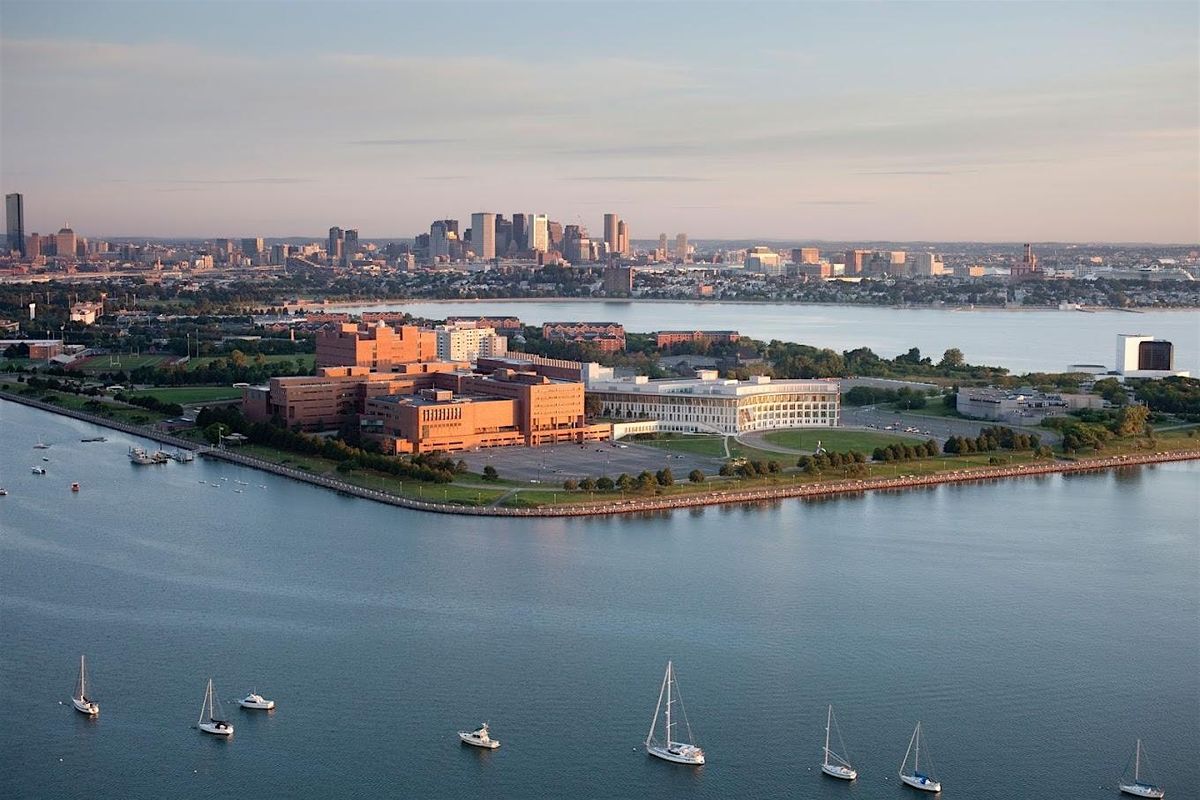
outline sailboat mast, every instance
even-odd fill
[[[652,724],[646,740],[646,746],[649,747],[652,741],[657,722],[658,715],[661,709],[662,700],[666,690],[667,681],[669,674],[669,670],[665,672],[663,682],[660,688],[660,693],[652,721]]]
[[[86,679],[85,666],[85,656],[81,653],[80,674],[80,698],[82,701],[86,696],[86,687],[85,683]]]
[[[667,670],[667,695],[666,718],[666,747],[669,749],[671,745],[671,705],[672,701],[671,696],[671,685],[673,681],[673,673],[672,664],[669,660]]]
[[[916,746],[914,760],[914,774],[919,773],[919,762],[920,740],[920,722],[918,722],[916,732]]]
[[[828,767],[829,761],[829,752],[830,730],[832,708],[831,703],[828,708],[826,732],[824,751],[824,765]]]
[[[1137,740],[1135,755],[1135,783],[1140,782],[1140,739]]]

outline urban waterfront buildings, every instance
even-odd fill
[[[478,212],[472,214],[471,235],[471,249],[479,259],[490,260],[496,258],[496,214],[488,212]]]
[[[1174,366],[1174,346],[1172,342],[1141,334],[1119,334],[1117,338],[1115,371],[1123,378],[1161,378],[1171,376],[1189,377],[1190,373],[1186,371],[1175,371]]]
[[[437,359],[439,350],[437,333],[409,325],[392,327],[381,321],[373,325],[352,323],[344,323],[322,329],[316,334],[316,367],[358,367],[379,372],[390,372],[398,365]]]
[[[840,389],[837,380],[774,380],[765,376],[756,376],[747,381],[720,379],[716,370],[699,370],[695,379],[651,380],[643,376],[627,378],[599,377],[588,382],[588,393],[600,401],[602,417],[617,420],[655,420],[659,431],[687,433],[710,433],[733,435],[754,431],[802,427],[836,427],[840,419]]]

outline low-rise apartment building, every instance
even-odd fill
[[[588,394],[600,399],[602,417],[621,420],[657,419],[660,431],[733,435],[751,431],[801,427],[834,427],[840,423],[840,392],[837,380],[774,380],[764,376],[757,376],[747,381],[720,379],[716,370],[699,370],[695,379],[669,380],[652,380],[642,377],[588,381]]]
[[[717,342],[736,342],[740,337],[739,332],[731,330],[711,331],[695,331],[669,330],[656,332],[656,345],[660,350],[681,343],[704,342],[708,343]]]

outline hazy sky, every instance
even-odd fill
[[[694,237],[870,239],[1200,241],[1200,14],[1197,3],[720,3],[317,3],[20,3],[0,1],[0,186],[25,193],[27,230],[50,231],[68,220],[81,235],[319,235],[332,224],[359,228],[363,237],[407,236],[428,229],[429,220],[482,210],[543,212],[600,231],[604,211],[621,213],[636,239],[685,230]]]

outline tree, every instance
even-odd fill
[[[206,440],[213,444],[217,444],[223,436],[227,435],[231,430],[229,425],[219,422],[215,422],[202,429]]]
[[[655,476],[657,484],[666,487],[672,486],[675,482],[672,472],[669,467],[667,467],[657,472]]]
[[[1130,436],[1144,433],[1149,415],[1149,409],[1143,405],[1124,405],[1118,411],[1114,426],[1114,432],[1119,436]]]
[[[597,482],[589,477],[582,479],[579,483],[579,488],[583,491],[589,492],[594,491],[597,487]]]
[[[623,473],[616,479],[616,486],[620,488],[623,491],[628,491],[633,488],[634,482],[632,478],[627,473]]]
[[[950,348],[945,351],[941,360],[937,366],[943,369],[952,369],[960,367],[965,364],[965,359],[961,350],[957,348]]]
[[[734,468],[731,462],[727,461],[719,467],[718,473],[720,476],[727,477],[734,474]]]
[[[484,467],[482,475],[483,479],[489,481],[495,481],[499,479],[499,474],[495,467],[490,464]]]
[[[648,490],[653,488],[656,483],[655,475],[648,470],[645,470],[640,473],[635,482],[635,487],[639,490]]]
[[[563,490],[570,492],[576,491],[579,487],[579,483],[574,479],[569,478],[563,481]]]
[[[1126,390],[1124,386],[1114,378],[1096,380],[1092,388],[1092,392],[1100,396],[1113,405],[1118,406],[1124,405],[1128,403],[1128,398]]]
[[[587,417],[591,418],[601,415],[603,405],[601,399],[598,395],[592,394],[585,394],[584,410]]]
[[[596,488],[600,491],[613,491],[616,486],[611,478],[606,476],[602,476],[596,480]],[[628,478],[627,475],[622,477]]]
[[[706,478],[704,472],[699,469],[693,469],[688,476],[689,481],[697,484],[705,482]]]

